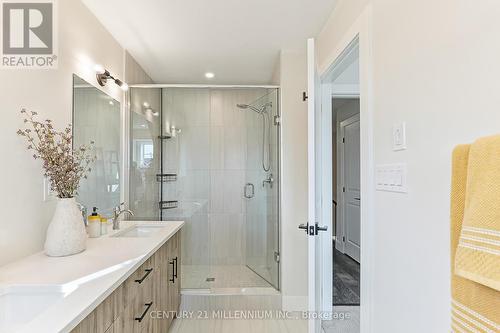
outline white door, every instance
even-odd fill
[[[308,39],[307,47],[308,51],[307,55],[308,59],[308,168],[308,219],[307,224],[303,224],[298,228],[306,230],[305,237],[308,237],[308,310],[311,315],[317,314],[321,309],[321,258],[321,243],[318,234],[322,234],[326,228],[318,225],[318,219],[321,206],[321,197],[318,190],[321,183],[319,177],[321,174],[321,163],[316,163],[316,159],[320,151],[318,147],[320,131],[320,122],[316,120],[320,117],[319,97],[319,78],[316,71],[314,39]],[[308,333],[317,333],[321,332],[321,320],[311,316],[308,325]]]
[[[356,115],[340,123],[341,132],[343,135],[343,159],[342,163],[343,171],[343,215],[344,245],[345,253],[357,261],[360,262],[360,205],[361,201],[360,192],[360,116]]]

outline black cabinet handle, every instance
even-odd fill
[[[176,274],[175,269],[175,260],[171,260],[169,263],[171,266],[172,264],[172,278],[169,279],[170,282],[174,283],[175,281]]]
[[[174,279],[178,278],[178,257],[175,257],[173,260],[175,261],[174,272]]]
[[[153,303],[154,302],[149,302],[151,303],[147,303],[143,304],[147,307],[146,308],[145,310],[140,317],[133,318],[139,322],[141,322],[144,318],[149,310]]]
[[[153,271],[153,268],[149,268],[151,269],[145,269],[146,274],[140,279],[137,279],[134,281],[140,284],[144,281],[149,274]]]

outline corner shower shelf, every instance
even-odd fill
[[[178,201],[162,201],[160,202],[159,203],[159,207],[161,210],[170,209],[178,208]]]
[[[169,173],[167,174],[157,174],[156,176],[157,182],[172,182],[177,180],[177,174]]]

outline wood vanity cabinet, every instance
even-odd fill
[[[73,329],[71,333],[167,333],[172,322],[174,313],[179,310],[180,302],[180,230],[164,244],[118,287],[92,312]]]

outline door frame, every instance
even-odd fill
[[[346,252],[346,241],[343,239],[347,239],[347,232],[346,234],[347,227],[346,214],[345,212],[347,207],[345,197],[345,193],[341,190],[345,185],[345,175],[346,177],[345,168],[345,146],[340,139],[341,138],[345,137],[345,126],[353,123],[357,121],[361,122],[359,113],[339,122],[339,133],[336,139],[337,147],[338,147],[337,152],[338,152],[337,157],[338,174],[337,179],[337,189],[332,190],[336,190],[339,195],[337,196],[338,200],[339,207],[337,217],[339,217],[338,221],[337,226],[341,225],[341,234],[342,238],[341,245],[341,252],[345,254]],[[335,245],[337,249],[338,238]],[[352,259],[356,260],[355,258]]]
[[[332,184],[332,111],[332,96],[334,96],[333,86],[331,82],[332,74],[347,53],[356,45],[359,49],[359,87],[360,109],[360,176],[362,204],[360,209],[361,219],[361,263],[360,280],[361,288],[360,317],[361,333],[368,333],[373,331],[372,319],[373,307],[373,261],[372,257],[374,246],[374,176],[373,117],[373,99],[372,84],[373,80],[372,49],[372,9],[369,3],[362,13],[348,29],[323,62],[319,67],[321,83],[321,116],[323,127],[321,143],[321,155],[319,162],[323,163],[322,174],[322,179],[325,184]],[[332,310],[332,264],[332,256],[324,255],[321,263],[324,268],[321,280],[322,298],[322,311]],[[331,225],[332,209],[332,186],[323,186],[320,223]],[[323,254],[332,253],[332,245],[323,244]]]

